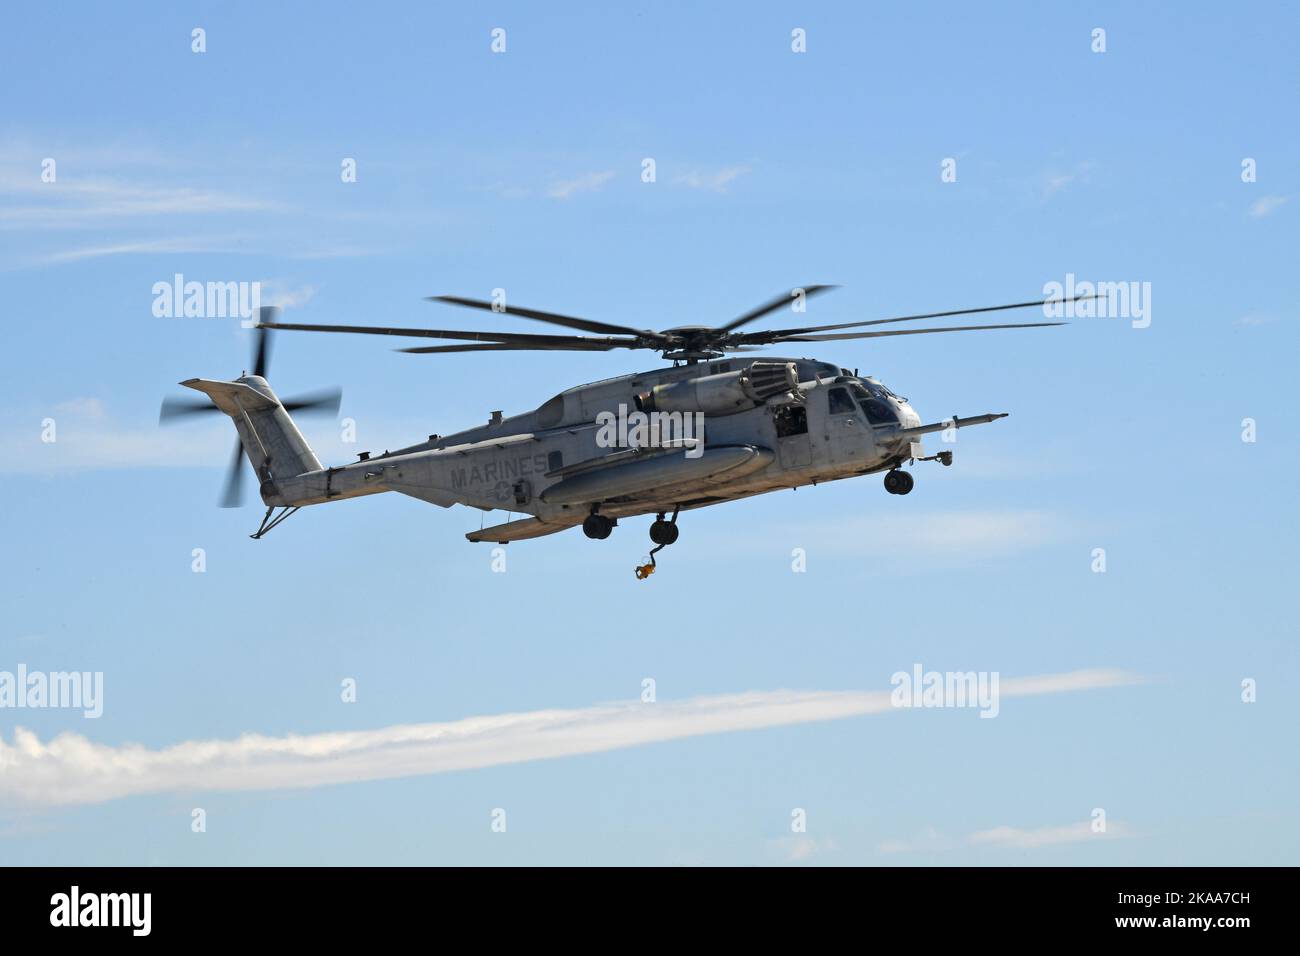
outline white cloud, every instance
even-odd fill
[[[0,424],[0,444],[16,452],[0,458],[0,474],[65,474],[88,470],[169,467],[226,467],[236,433],[227,416],[216,414],[183,427],[163,428],[154,423],[142,426],[122,423],[98,397],[78,397],[51,405],[47,410],[38,408],[7,412]],[[53,419],[53,442],[46,441],[46,418]]]
[[[914,840],[887,840],[878,847],[879,852],[886,854],[915,852],[922,851],[934,851],[949,848],[951,844],[934,826],[926,827]]]
[[[1066,171],[1051,170],[1043,174],[1041,178],[1041,198],[1045,200],[1062,191],[1072,185],[1077,183],[1088,184],[1094,164],[1092,161],[1082,161]]]
[[[126,241],[115,243],[81,247],[48,254],[34,259],[31,264],[44,265],[53,265],[111,256],[168,253],[235,253],[248,251],[231,239],[222,239],[209,236]]]
[[[1288,202],[1290,197],[1275,195],[1267,195],[1253,202],[1249,209],[1249,215],[1254,218],[1262,218],[1269,215]]]
[[[806,836],[792,836],[773,841],[776,850],[789,862],[804,862],[816,856],[837,850],[837,845],[835,841],[829,838],[821,840]]]
[[[1268,312],[1254,311],[1245,314],[1234,320],[1234,325],[1245,327],[1257,327],[1269,324],[1277,320],[1277,316],[1273,313]]]
[[[554,183],[547,189],[547,196],[554,199],[567,200],[581,193],[598,191],[604,187],[616,174],[611,170],[588,173],[573,179]]]
[[[934,827],[928,827],[914,840],[891,840],[883,842],[878,849],[885,854],[951,851],[955,849],[974,847],[999,847],[1017,849],[1034,849],[1068,843],[1131,837],[1134,831],[1123,823],[1109,822],[1105,831],[1093,832],[1091,820],[1081,820],[1074,823],[1030,829],[1001,826],[968,834],[958,839],[947,838]]]
[[[749,166],[732,166],[713,171],[705,171],[693,170],[674,178],[675,183],[689,188],[700,189],[718,192],[726,192],[730,184],[741,176],[751,171]]]
[[[1029,829],[1001,826],[973,833],[965,841],[973,845],[986,845],[1028,849],[1094,839],[1125,837],[1131,835],[1131,831],[1121,823],[1110,823],[1104,832],[1094,832],[1089,819],[1070,824]]]
[[[225,469],[237,434],[229,418],[221,413],[183,421],[171,427],[161,427],[153,416],[158,406],[149,408],[150,420],[124,422],[100,398],[80,397],[43,407],[4,410],[0,415],[0,445],[14,452],[0,458],[0,474],[58,475],[97,470],[191,467]],[[339,428],[328,417],[295,412],[294,418],[314,452],[324,463],[354,459],[356,446],[343,442]],[[370,435],[380,447],[401,447],[427,431],[422,421],[388,419]],[[236,374],[240,368],[237,358],[227,369],[190,369],[194,373],[220,378]],[[310,296],[310,287],[285,287],[282,296],[299,304]],[[201,394],[178,387],[165,393],[172,397],[202,400]],[[46,417],[54,420],[56,442],[43,441]],[[290,399],[298,389],[286,390]],[[243,335],[236,324],[231,331]]]
[[[315,287],[310,285],[294,285],[280,279],[265,279],[260,281],[261,303],[265,306],[277,306],[285,309],[299,307],[311,301],[315,295]]]
[[[0,474],[63,474],[89,470],[170,467],[216,467],[227,462],[235,435],[228,418],[218,415],[224,426],[218,435],[211,425],[194,429],[130,428],[107,419],[56,411],[47,417],[54,419],[56,442],[42,442],[43,416],[36,416],[27,428],[9,427],[3,433],[3,444],[12,451],[0,461]]]
[[[107,180],[74,180],[62,177],[52,183],[41,183],[38,175],[18,176],[10,172],[0,176],[0,194],[19,195],[34,201],[29,204],[0,209],[0,227],[32,229],[63,228],[85,228],[102,224],[107,221],[128,218],[278,210],[285,208],[281,203],[211,190],[168,186],[142,186]]]
[[[12,744],[0,738],[0,797],[46,805],[95,803],[127,796],[165,792],[240,791],[306,787],[430,774],[589,754],[690,737],[894,712],[889,691],[796,691],[780,690],[693,698],[677,702],[604,704],[578,709],[555,709],[377,729],[272,737],[251,732],[233,740],[190,741],[154,750],[137,744],[104,745],[67,731],[46,743],[24,728],[15,729]],[[1136,674],[1106,669],[1002,680],[1001,695],[1012,697],[1121,686],[1140,682]]]
[[[53,410],[56,415],[66,415],[84,419],[99,420],[105,418],[105,409],[101,400],[97,398],[76,398],[55,405]]]

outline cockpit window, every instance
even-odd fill
[[[851,413],[856,411],[854,403],[847,390],[841,386],[828,390],[829,414],[838,414]]]
[[[874,397],[882,399],[890,398],[902,402],[906,402],[906,399],[899,397],[886,386],[877,381],[868,380],[863,383]]]
[[[893,407],[882,401],[875,399],[860,402],[869,422],[873,425],[890,425],[898,423],[897,415]]]
[[[857,385],[851,386],[852,390],[869,422],[873,425],[891,425],[900,422],[893,406],[878,396],[884,394],[875,390],[880,386],[873,387],[874,383],[866,383],[865,387]]]

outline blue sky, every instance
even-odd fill
[[[1290,414],[1300,293],[1294,262],[1300,201],[1297,12],[1282,3],[1194,9],[1167,3],[866,8],[856,4],[476,6],[214,4],[7,9],[0,35],[0,272],[7,312],[0,479],[5,533],[0,669],[103,671],[105,713],[0,709],[0,861],[15,863],[1295,864],[1297,859],[1296,440]],[[390,495],[305,510],[261,542],[248,540],[261,510],[215,508],[234,431],[221,421],[159,431],[158,401],[189,376],[234,377],[248,364],[248,335],[230,320],[153,318],[151,287],[178,272],[198,281],[261,281],[293,320],[465,327],[479,319],[420,299],[507,290],[511,302],[644,327],[722,322],[790,286],[829,281],[844,287],[809,304],[809,319],[836,322],[1029,299],[1069,273],[1091,280],[1151,282],[1151,325],[1090,318],[1056,329],[824,344],[806,353],[879,376],[929,419],[1005,411],[1010,418],[960,433],[952,469],[922,465],[906,499],[866,478],[693,512],[650,582],[630,574],[648,548],[644,522],[627,521],[604,543],[571,533],[509,546],[505,574],[463,536],[482,516]],[[322,460],[335,462],[532,408],[565,386],[655,365],[653,355],[402,356],[381,339],[283,334],[269,378],[282,394],[338,383],[360,444],[342,443],[337,421],[300,422]],[[998,671],[1004,681],[1061,674],[1060,691],[1006,695],[996,720],[963,709],[872,711],[893,672]],[[394,726],[465,740],[463,760],[402,751]],[[189,778],[157,755],[187,741],[220,754]],[[1106,810],[1107,834],[1087,829],[1094,808]],[[807,30],[807,53],[790,52],[792,29]],[[192,28],[206,29],[207,52],[191,53]],[[957,182],[939,181],[944,158],[957,159]],[[357,183],[340,182],[343,159],[357,160]],[[57,182],[40,182],[42,159],[56,159]],[[639,703],[643,679],[655,680],[657,703]],[[494,27],[506,29],[506,53],[489,50]]]

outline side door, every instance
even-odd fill
[[[808,411],[804,404],[793,402],[774,408],[773,415],[777,438],[778,454],[781,465],[787,469],[796,469],[808,467],[812,462],[812,453],[809,432]]]
[[[864,416],[847,387],[839,384],[822,390],[815,399],[824,403],[822,435],[827,464],[835,465],[856,462],[866,458],[874,443]]]

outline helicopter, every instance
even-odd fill
[[[646,330],[478,299],[436,295],[428,300],[536,321],[588,334],[550,334],[279,322],[278,307],[260,309],[253,370],[231,381],[191,378],[179,384],[206,394],[206,399],[164,399],[159,423],[217,410],[230,417],[239,436],[221,504],[238,505],[245,456],[259,483],[265,514],[252,539],[259,539],[301,508],[391,491],[445,508],[455,505],[510,513],[511,520],[466,534],[468,541],[505,544],[581,527],[588,539],[606,540],[623,519],[654,514],[648,533],[654,548],[634,573],[642,581],[657,569],[655,554],[678,540],[680,513],[771,492],[880,473],[887,493],[906,496],[915,486],[910,466],[931,461],[952,465],[952,451],[925,454],[923,435],[996,421],[1009,413],[990,413],[924,422],[909,402],[878,379],[821,359],[747,356],[769,345],[1064,325],[1056,321],[887,329],[876,326],[1053,305],[1068,300],[1052,299],[798,328],[741,329],[788,306],[801,313],[807,299],[837,287],[818,283],[785,292],[722,325]],[[349,464],[323,468],[289,413],[338,410],[338,390],[281,401],[267,381],[271,334],[288,331],[382,335],[456,342],[398,349],[411,355],[501,351],[657,351],[670,365],[565,389],[531,411],[507,417],[495,410],[488,423],[375,455],[363,451]]]

